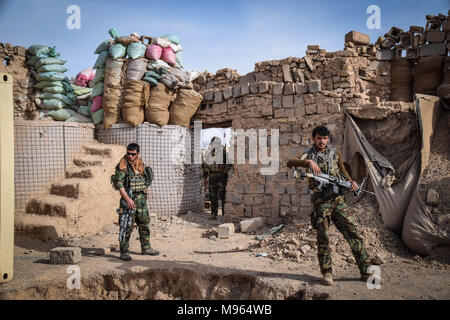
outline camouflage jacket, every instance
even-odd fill
[[[144,184],[147,189],[151,184],[154,178],[154,174],[150,166],[145,166],[144,174],[136,174],[133,169],[131,165],[127,163],[127,169],[123,170],[120,170],[119,165],[121,164],[117,164],[115,168],[115,173],[111,177],[111,183],[117,191],[123,187],[128,191],[130,189],[133,178],[142,178]]]

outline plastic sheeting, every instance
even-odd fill
[[[450,235],[444,228],[448,221],[441,225],[436,223],[419,195],[419,177],[428,164],[431,145],[431,140],[438,116],[440,106],[438,97],[420,94],[415,96],[416,110],[420,126],[420,132],[422,144],[415,150],[411,150],[411,155],[408,161],[409,165],[402,176],[396,179],[393,165],[370,145],[357,125],[350,115],[346,114],[345,136],[343,152],[344,161],[350,163],[356,153],[360,154],[363,158],[375,192],[383,222],[389,229],[402,235],[402,239],[407,247],[418,254],[428,255],[434,247],[441,245],[450,245]]]

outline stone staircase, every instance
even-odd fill
[[[110,176],[114,173],[114,169],[119,160],[126,153],[125,147],[116,145],[108,145],[94,142],[87,145],[83,145],[80,153],[73,156],[72,163],[67,169],[65,178],[53,182],[41,193],[37,194],[28,201],[24,212],[16,213],[15,222],[16,234],[30,236],[45,241],[59,239],[65,240],[87,236],[97,233],[104,227],[117,221],[116,209],[120,198],[119,193],[113,189],[110,183]]]

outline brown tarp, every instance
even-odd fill
[[[419,195],[419,177],[428,164],[432,137],[439,113],[440,106],[438,97],[421,94],[416,94],[415,100],[417,116],[419,120],[422,145],[415,150],[411,150],[411,155],[408,161],[409,167],[399,179],[395,178],[395,170],[391,163],[370,145],[350,115],[346,115],[345,135],[343,151],[344,162],[350,163],[356,153],[360,154],[363,158],[375,192],[383,222],[389,229],[401,235],[406,246],[416,253],[424,255],[430,254],[431,249],[440,245],[450,245],[450,235],[443,227],[448,221],[440,226],[436,223]]]

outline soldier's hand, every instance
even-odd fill
[[[132,210],[135,210],[136,208],[136,206],[133,200],[129,198],[130,199],[126,200],[128,208]]]
[[[358,187],[358,185],[355,181],[351,181],[352,185],[351,187],[351,191],[355,191]]]
[[[310,160],[308,161],[309,165],[312,169],[314,174],[316,175],[320,175],[321,173],[321,171],[319,167],[314,161]]]

